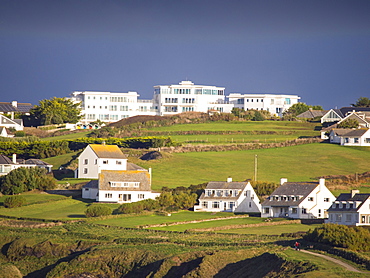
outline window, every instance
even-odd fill
[[[267,207],[265,208],[264,209],[264,213],[269,214],[269,208]]]
[[[250,201],[249,204],[250,209],[252,206]]]
[[[297,214],[298,213],[298,209],[296,208],[292,208],[292,214]]]
[[[108,164],[108,160],[103,160],[103,164]]]
[[[116,163],[117,165],[121,165],[122,163],[122,161],[117,160]]]
[[[346,138],[344,139],[345,143],[349,143],[349,138]]]
[[[208,208],[208,202],[207,201],[203,201],[202,204],[203,209],[204,208]]]
[[[138,194],[138,199],[144,199],[144,194]]]
[[[229,202],[229,208],[232,210],[235,206],[235,202]]]
[[[312,197],[308,197],[308,201],[314,201],[314,198]]]
[[[337,222],[341,222],[342,220],[342,214],[336,214],[336,220]]]
[[[215,208],[219,208],[219,202],[218,201],[214,201],[212,204],[212,207]]]
[[[306,208],[302,208],[302,214],[307,214],[307,209]]]
[[[324,202],[330,202],[330,198],[324,198]]]
[[[83,173],[86,174],[88,173],[88,168],[84,168]]]
[[[352,219],[352,215],[350,214],[346,214],[346,222],[350,222],[352,221],[351,217]]]
[[[88,163],[88,159],[84,159],[84,164],[87,165]]]
[[[105,193],[105,198],[112,198],[112,193]]]
[[[361,223],[366,223],[366,217],[365,216],[361,216]]]
[[[358,143],[357,144],[359,143],[359,138],[354,138],[354,143]]]

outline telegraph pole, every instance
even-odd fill
[[[257,155],[255,155],[254,166],[254,181],[257,182]]]

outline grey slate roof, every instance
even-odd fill
[[[262,206],[297,206],[318,186],[319,182],[286,182],[279,187],[271,194],[269,198],[262,203]],[[276,195],[279,196],[303,196],[298,201],[296,197],[294,201],[290,199],[285,201],[272,199],[274,198],[271,197]]]
[[[46,162],[39,159],[31,159],[23,160],[25,159],[20,159],[18,160],[17,158],[17,163],[22,164],[32,165],[47,166],[52,166],[51,164],[47,163]]]
[[[353,206],[349,208],[345,207],[339,208],[337,205],[334,209],[332,205],[328,210],[329,212],[342,211],[353,211],[351,212],[357,211],[368,198],[370,198],[370,194],[368,193],[359,193],[355,194],[352,198],[351,193],[343,193],[339,195],[335,201],[344,202],[361,202],[361,204],[356,208]]]
[[[209,196],[205,194],[205,192],[202,193],[199,199],[201,201],[211,201],[216,200],[214,201],[226,200],[231,201],[235,200],[235,201],[239,198],[242,193],[242,191],[248,183],[249,182],[217,182],[213,181],[208,183],[206,189],[204,190],[236,190],[241,191],[235,196],[230,196],[232,195],[226,196],[217,196],[217,192],[214,193]],[[258,198],[257,195],[256,198]]]
[[[221,181],[223,182],[217,181],[212,181],[207,184],[206,189],[244,189],[244,187],[249,183],[247,182],[231,182]]]
[[[321,117],[325,115],[328,111],[329,110],[308,110],[296,116],[299,118],[312,118]]]
[[[362,136],[364,134],[369,130],[367,129],[333,129],[333,132],[338,136],[358,137]]]
[[[339,109],[343,116],[344,116],[348,113],[353,111],[358,112],[364,112],[369,111],[370,113],[370,107],[343,107]]]
[[[13,103],[5,102],[0,102],[0,112],[6,113],[11,112],[17,112],[26,113],[30,111],[31,108],[32,110],[32,104],[28,103],[17,103],[17,107],[15,107],[11,104]]]
[[[15,164],[11,159],[4,155],[0,155],[0,164]]]
[[[92,188],[90,189],[96,188],[97,190],[98,186],[98,180],[92,180],[90,181],[86,184],[83,186],[81,187],[84,188]]]
[[[147,171],[146,169],[139,166],[133,163],[127,163],[127,170],[136,170]]]

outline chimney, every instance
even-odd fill
[[[12,101],[12,105],[13,107],[17,107],[17,101]]]
[[[352,199],[355,195],[360,193],[360,191],[358,190],[351,190],[350,194],[351,192],[351,197]]]
[[[323,186],[325,186],[325,179],[324,178],[320,178],[319,180],[319,184],[320,188]]]
[[[16,156],[15,152],[12,156],[12,160],[15,165],[16,163]]]
[[[149,175],[149,179],[150,185],[151,187],[152,177],[152,170],[151,166],[148,170]]]
[[[228,177],[227,180],[227,182],[232,182],[232,178],[230,177]]]
[[[286,178],[281,178],[280,181],[280,185],[282,185],[289,180]]]
[[[102,141],[102,145],[104,145],[105,147],[106,143],[105,141],[104,141]]]

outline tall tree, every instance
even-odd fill
[[[48,125],[52,124],[73,123],[77,123],[81,119],[82,115],[80,115],[81,112],[80,103],[75,103],[70,99],[54,97],[50,99],[46,99],[39,101],[39,105],[34,107],[30,111],[30,115],[31,121],[38,125]]]
[[[370,99],[366,97],[360,97],[356,102],[355,104],[351,104],[352,106],[357,107],[370,107]]]

